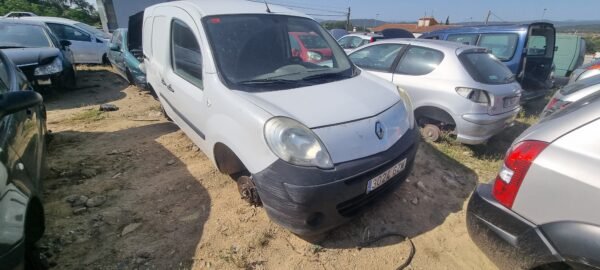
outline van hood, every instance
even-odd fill
[[[352,78],[334,82],[285,90],[255,93],[240,91],[234,91],[251,102],[274,116],[284,116],[292,118],[311,128],[315,128],[349,122],[374,116],[384,111],[400,101],[400,97],[394,85],[370,75],[365,71],[357,76]]]
[[[33,66],[48,63],[60,54],[60,51],[56,48],[44,47],[42,48],[25,48],[5,49],[1,50],[19,67],[26,66]]]

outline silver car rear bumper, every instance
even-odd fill
[[[521,108],[517,107],[516,109],[505,113],[496,115],[482,114],[463,114],[457,123],[457,140],[462,143],[467,144],[480,144],[485,143],[488,139],[502,131],[503,129],[512,125]]]

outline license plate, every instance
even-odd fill
[[[515,97],[505,98],[504,101],[504,108],[506,108],[514,106],[518,103],[519,100],[519,96],[517,96]]]
[[[408,160],[404,159],[387,170],[381,174],[372,179],[368,181],[367,188],[367,193],[371,192],[378,188],[387,182],[395,176],[397,175],[405,169],[407,161]]]

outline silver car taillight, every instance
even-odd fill
[[[477,103],[490,105],[491,104],[489,95],[487,91],[478,89],[463,87],[457,87],[456,90],[458,94],[472,101],[473,102]]]

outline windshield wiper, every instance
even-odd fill
[[[342,72],[326,73],[317,74],[304,77],[302,80],[304,81],[317,80],[321,79],[340,78],[349,78],[349,76],[342,74],[346,72],[342,71]]]
[[[297,84],[300,82],[296,80],[276,79],[271,78],[267,78],[265,79],[256,79],[243,81],[239,82],[239,84],[246,85],[268,84]]]

